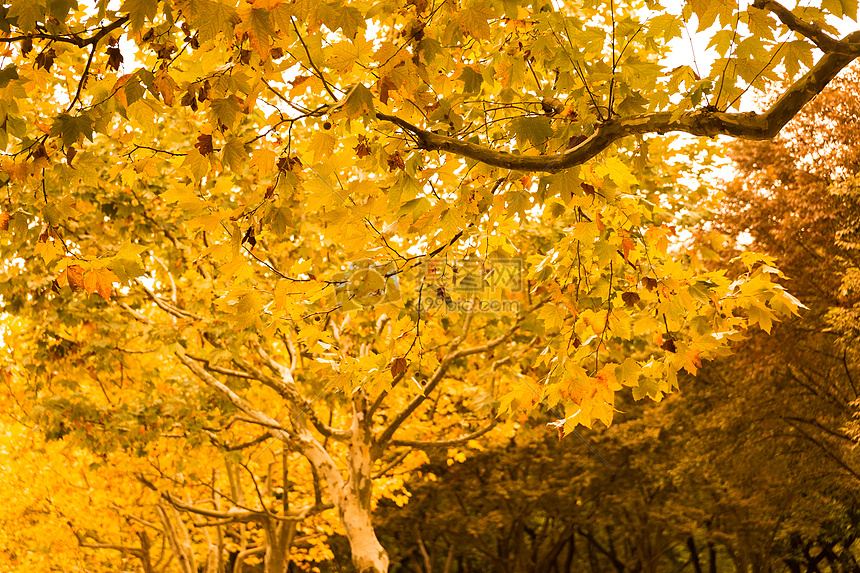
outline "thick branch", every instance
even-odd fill
[[[23,35],[0,38],[0,43],[12,43],[29,39],[44,39],[57,42],[69,43],[79,47],[94,46],[106,36],[122,26],[129,21],[129,16],[127,15],[102,28],[92,36],[88,38],[80,38],[73,34],[57,34],[35,33]]]
[[[287,430],[280,425],[278,421],[255,409],[242,398],[225,385],[210,374],[189,357],[181,353],[177,352],[176,357],[184,364],[203,382],[223,395],[235,406],[254,420],[261,425],[271,428],[271,436],[285,441],[288,436]]]
[[[811,40],[818,48],[826,53],[837,53],[856,57],[860,55],[860,43],[836,39],[827,34],[818,26],[805,22],[797,17],[789,10],[774,0],[754,0],[752,7],[770,11],[774,13],[784,25],[793,31]]]
[[[176,508],[194,514],[217,519],[228,519],[233,522],[246,522],[257,521],[262,522],[266,517],[268,513],[261,511],[245,510],[236,508],[232,508],[227,511],[212,510],[184,503],[176,499],[168,492],[163,492],[162,497]]]
[[[257,369],[251,370],[254,374],[259,376],[260,381],[274,388],[282,397],[291,402],[301,410],[299,416],[306,415],[313,425],[323,436],[342,441],[349,439],[351,433],[347,430],[343,430],[331,427],[320,420],[313,408],[313,402],[302,395],[299,391],[294,379],[291,369],[277,362],[268,355],[261,345],[257,344],[256,349],[259,355],[271,370],[280,374],[280,380],[267,376]]]
[[[396,125],[411,135],[420,149],[427,151],[440,151],[462,156],[485,164],[512,170],[532,172],[556,172],[582,164],[600,153],[616,141],[628,136],[655,133],[684,132],[698,136],[726,135],[743,139],[760,140],[771,139],[846,66],[860,54],[854,51],[850,54],[827,53],[808,73],[791,85],[771,107],[761,114],[752,112],[732,113],[701,109],[679,113],[670,111],[630,116],[606,121],[600,124],[593,134],[577,146],[562,153],[550,155],[519,155],[503,151],[498,151],[486,146],[426,131],[398,117],[382,113],[376,113],[378,118]],[[860,42],[860,30],[843,38],[841,44],[850,45]]]

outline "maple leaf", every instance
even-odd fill
[[[390,171],[401,170],[405,169],[405,164],[398,151],[393,154],[387,158],[388,167]]]
[[[551,126],[549,118],[544,117],[523,117],[513,120],[510,125],[510,128],[521,144],[529,143],[534,146],[539,147],[543,145],[547,139],[553,136],[554,132]]]
[[[392,377],[397,377],[406,372],[408,365],[408,363],[406,359],[402,357],[398,357],[391,362],[390,369]]]
[[[161,69],[155,76],[154,83],[155,87],[166,105],[171,106],[173,105],[174,95],[178,88],[176,83],[166,69]]]
[[[640,298],[639,294],[634,292],[623,292],[621,297],[626,306],[631,306],[629,307],[635,306],[639,302]]]
[[[53,48],[48,49],[43,51],[35,57],[35,64],[39,67],[44,69],[49,72],[53,66],[55,58],[58,56]]]
[[[62,285],[64,280],[70,287],[73,292],[84,288],[84,269],[78,265],[71,265],[65,269],[61,275],[62,279],[57,279]]]
[[[203,156],[207,156],[213,152],[213,140],[211,134],[202,134],[198,136],[197,141],[194,146]]]
[[[141,29],[147,20],[151,20],[156,16],[158,5],[157,0],[125,0],[120,7],[120,12],[129,14],[128,15],[132,30],[136,31]]]
[[[268,56],[272,46],[271,41],[271,37],[276,33],[272,25],[269,10],[257,8],[252,8],[238,11],[238,15],[239,21],[236,27],[236,33],[243,32],[247,32],[250,40],[251,47],[256,50],[260,57],[265,60]]]
[[[89,295],[96,292],[106,300],[109,300],[113,287],[113,282],[120,282],[117,276],[110,270],[103,268],[89,270],[83,277],[83,287]]]

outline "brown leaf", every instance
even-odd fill
[[[280,47],[273,47],[270,51],[270,56],[273,60],[277,60],[283,57],[284,55],[283,49]]]
[[[124,59],[119,48],[110,45],[107,49],[108,59],[107,66],[115,71],[119,70],[120,65],[124,60]]]
[[[204,101],[208,99],[209,95],[210,85],[207,79],[201,86],[198,93],[198,101],[202,103]]]
[[[213,152],[213,143],[211,134],[201,134],[198,138],[195,146],[202,155],[207,156]]]
[[[389,156],[387,160],[388,165],[391,172],[392,172],[398,169],[403,170],[405,169],[405,164],[398,151],[393,154]]]
[[[595,196],[596,192],[595,188],[591,185],[586,183],[581,183],[580,185],[583,190],[585,194],[592,197]]]
[[[650,291],[652,291],[658,286],[658,282],[656,279],[649,277],[643,277],[641,280],[643,286]]]
[[[197,96],[195,88],[193,86],[181,97],[180,104],[183,106],[190,107],[194,111],[198,110],[197,101]]]
[[[379,96],[380,101],[386,105],[389,99],[389,94],[390,90],[397,88],[396,84],[389,78],[386,76],[381,78],[378,82]]]
[[[10,214],[5,212],[0,213],[0,231],[7,231],[9,226]]]
[[[300,75],[298,76],[297,76],[292,80],[288,82],[292,88],[294,88],[311,78],[313,76],[308,76]]]
[[[662,343],[660,347],[665,350],[674,353],[678,350],[677,349],[674,340],[668,338]]]
[[[402,357],[398,357],[393,360],[390,366],[390,370],[393,378],[395,378],[406,372],[408,365],[407,360]]]
[[[173,106],[174,96],[175,92],[179,89],[178,86],[166,69],[163,69],[158,71],[155,77],[154,84],[158,91],[160,93],[165,104],[169,106]]]
[[[365,136],[359,135],[358,139],[359,143],[354,149],[358,158],[362,158],[368,156],[371,152],[368,139]]]
[[[47,158],[47,152],[44,144],[40,144],[32,151],[31,156],[34,162],[40,160],[38,159]]]
[[[634,292],[624,292],[621,296],[622,299],[627,306],[631,307],[635,305],[640,301],[640,297],[638,293]]]
[[[242,239],[241,244],[248,243],[252,249],[256,244],[255,231],[253,225],[247,229],[247,230]]]
[[[30,35],[22,40],[20,47],[22,55],[26,56],[32,50],[33,46],[33,40]]]
[[[278,170],[282,172],[293,171],[294,167],[296,168],[300,168],[302,164],[296,155],[291,157],[283,157],[279,158],[277,162],[277,166]]]
[[[52,48],[43,51],[38,55],[37,55],[35,60],[36,66],[45,69],[46,71],[50,71],[56,57],[56,51]]]
[[[72,162],[77,152],[75,148],[70,146],[66,150],[66,157],[67,165],[71,165]]]

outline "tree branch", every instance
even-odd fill
[[[493,349],[501,344],[513,335],[519,327],[521,323],[531,312],[545,303],[545,299],[534,305],[521,315],[515,323],[504,333],[498,337],[478,346],[454,351],[444,356],[436,369],[423,388],[421,394],[415,396],[405,408],[398,414],[387,428],[374,440],[376,448],[380,448],[390,441],[396,431],[423,402],[442,380],[452,362],[459,358],[488,351]],[[458,344],[461,338],[457,338],[452,344]]]
[[[29,39],[44,39],[56,42],[69,43],[79,47],[85,47],[91,45],[95,45],[103,38],[129,21],[129,16],[126,15],[102,28],[92,36],[88,38],[80,38],[75,35],[36,33],[0,38],[0,43],[12,43]]]
[[[271,428],[271,435],[276,438],[286,442],[289,434],[287,429],[282,427],[278,421],[255,409],[242,398],[221,382],[208,373],[193,360],[184,354],[176,351],[175,356],[203,382],[223,395],[235,406],[254,420],[261,425]]]
[[[782,5],[774,0],[756,0],[752,3],[752,7],[769,11],[775,14],[783,24],[791,30],[805,37],[811,41],[821,50],[826,53],[837,53],[856,57],[860,55],[860,43],[843,40],[837,40],[826,33],[818,26],[803,21]]]
[[[494,416],[488,425],[462,437],[444,440],[432,441],[419,441],[397,440],[392,440],[391,444],[395,446],[406,446],[418,449],[427,449],[447,447],[460,445],[477,438],[487,433],[497,426],[497,420]]]
[[[306,415],[314,426],[323,436],[342,441],[349,439],[352,432],[331,427],[320,420],[313,409],[312,401],[304,397],[299,391],[292,373],[292,369],[285,366],[272,359],[258,342],[255,346],[256,351],[269,368],[281,376],[280,380],[267,376],[259,370],[254,370],[254,374],[259,374],[261,381],[271,386],[279,392],[283,398],[290,401],[302,410],[302,414]]]
[[[496,150],[486,146],[426,131],[398,117],[377,112],[375,117],[394,124],[412,136],[421,150],[452,153],[489,165],[517,171],[554,173],[583,163],[594,157],[618,140],[628,136],[655,133],[683,132],[698,136],[726,135],[743,139],[760,140],[771,139],[846,66],[859,55],[860,51],[854,50],[849,54],[831,52],[822,57],[808,73],[788,87],[779,99],[763,113],[748,112],[732,113],[701,109],[682,112],[674,111],[658,112],[608,120],[600,124],[592,135],[575,147],[559,154],[547,155],[522,155]],[[860,43],[860,30],[847,36],[840,41],[841,45]]]

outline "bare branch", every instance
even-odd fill
[[[455,446],[464,444],[485,434],[492,430],[498,423],[497,418],[493,417],[488,425],[467,435],[451,439],[435,441],[423,441],[391,440],[393,446],[406,446],[418,449],[429,449]]]
[[[0,38],[0,43],[12,43],[22,41],[28,39],[44,39],[57,42],[69,43],[79,47],[94,46],[105,37],[112,32],[125,24],[129,21],[129,16],[127,15],[99,29],[99,31],[89,38],[80,38],[75,35],[61,34],[32,33],[24,35]]]
[[[185,355],[205,365],[203,366],[208,370],[224,375],[247,379],[257,380],[257,377],[244,371],[234,370],[218,366],[212,365],[209,359],[196,356],[186,352]]]
[[[462,156],[485,164],[512,170],[531,172],[558,172],[583,163],[594,157],[618,140],[628,136],[655,133],[684,132],[698,136],[727,135],[743,139],[764,140],[772,138],[845,67],[859,55],[857,50],[849,54],[831,52],[822,57],[810,71],[791,85],[773,105],[761,114],[753,112],[733,113],[702,109],[680,112],[670,111],[630,116],[602,122],[591,136],[575,147],[559,154],[547,155],[519,155],[424,130],[398,117],[377,112],[376,117],[394,124],[410,134],[417,143],[418,148],[427,151],[440,151]],[[840,43],[849,46],[860,42],[860,30],[843,38]]]
[[[278,421],[255,409],[242,398],[221,382],[208,373],[193,360],[184,354],[176,351],[175,356],[203,382],[220,393],[239,409],[249,416],[256,422],[262,425],[272,428],[272,436],[287,442],[288,430],[282,427]]]
[[[526,310],[508,330],[498,337],[489,341],[482,345],[464,349],[455,350],[443,357],[436,369],[424,386],[421,394],[415,396],[410,402],[394,419],[391,423],[375,440],[375,447],[380,448],[390,441],[396,431],[427,398],[427,397],[443,379],[453,361],[459,358],[492,350],[507,340],[515,333],[526,316],[544,304],[546,300],[542,300]]]
[[[119,306],[128,312],[137,320],[145,324],[152,325],[156,324],[152,320],[130,307],[129,305],[124,302],[118,302]]]
[[[138,284],[142,287],[149,297],[160,308],[169,314],[180,319],[186,319],[190,318],[197,319],[202,319],[199,315],[181,309],[168,303],[148,287],[140,281],[138,280]]]
[[[262,522],[268,514],[266,512],[247,509],[241,509],[233,507],[226,511],[221,511],[209,509],[185,503],[176,499],[168,492],[164,492],[160,495],[172,505],[176,508],[187,512],[206,517],[245,523],[250,522]]]

